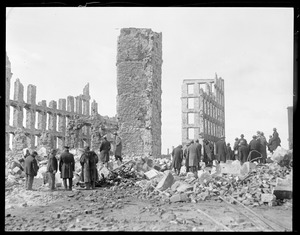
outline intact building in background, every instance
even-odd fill
[[[203,139],[207,139],[211,141],[216,142],[220,137],[225,136],[225,124],[224,91],[224,80],[215,75],[215,79],[184,79],[182,86],[182,98],[181,96],[182,104],[182,144],[184,145],[192,140],[199,139],[200,144],[203,144]]]

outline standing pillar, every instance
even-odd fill
[[[50,128],[48,128],[51,133],[52,131],[53,139],[53,146],[56,147],[57,145],[57,139],[56,134],[53,133],[55,133],[57,129],[56,125],[57,121],[57,113],[56,115],[57,109],[57,105],[56,101],[52,100],[52,102],[51,100],[49,104],[49,108],[53,109],[52,110],[52,111],[49,115],[49,122],[48,127]]]
[[[8,131],[7,133],[7,129],[9,126],[9,121],[11,117],[10,116],[10,88],[11,78],[13,74],[11,71],[11,64],[7,55],[7,52],[6,54],[6,98],[6,112],[5,110],[6,114],[5,123],[6,128],[5,137],[5,150],[7,150],[9,149],[10,137]]]
[[[58,143],[57,142],[57,147],[62,150],[65,144],[66,126],[66,116],[64,115],[59,115],[58,118],[59,118],[58,125],[58,132],[60,132],[62,133],[62,137],[57,139]],[[66,111],[66,99],[59,99],[59,108],[57,109],[61,110]]]
[[[119,127],[119,133],[123,141],[123,153],[132,156],[161,156],[161,96],[162,92],[161,87],[162,46],[162,34],[154,32],[150,29],[122,28],[118,39],[117,58],[117,112]]]
[[[24,92],[24,88],[22,84],[19,80],[20,79],[16,79],[14,86],[14,100],[17,101],[17,105],[14,108],[14,115],[13,126],[15,127],[22,128],[23,126],[23,102],[24,102],[23,98]]]

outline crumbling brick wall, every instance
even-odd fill
[[[118,39],[117,64],[117,113],[119,128],[119,135],[121,136],[123,145],[123,153],[131,156],[135,155],[144,156],[161,156],[161,96],[162,92],[161,87],[162,46],[162,34],[154,32],[150,29],[123,28]]]

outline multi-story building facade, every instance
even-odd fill
[[[225,136],[225,120],[224,85],[224,80],[216,75],[214,79],[184,79],[182,86],[182,98],[181,96],[182,104],[182,144],[184,145],[192,140],[198,139],[201,144],[203,143],[203,139],[207,139],[211,141],[216,142],[220,137]]]

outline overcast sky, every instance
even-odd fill
[[[287,107],[293,105],[293,8],[148,8],[108,7],[78,8],[39,8],[6,8],[6,51],[11,63],[13,76],[11,83],[11,100],[13,96],[13,84],[18,77],[24,86],[25,102],[28,84],[37,86],[37,101],[46,100],[48,106],[50,101],[82,94],[84,86],[89,82],[91,101],[95,99],[98,104],[98,112],[102,115],[115,116],[117,91],[116,81],[117,75],[116,62],[118,37],[122,27],[150,28],[154,31],[162,34],[163,63],[162,72],[162,154],[167,153],[167,148],[181,144],[181,87],[183,80],[188,78],[205,79],[213,79],[216,74],[224,79],[225,87],[225,129],[226,141],[233,145],[235,137],[239,137],[243,133],[249,142],[257,130],[264,131],[266,138],[273,133],[273,127],[277,128],[284,148],[288,149],[288,124]]]

